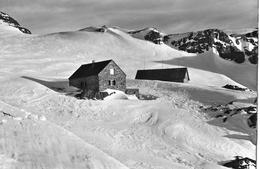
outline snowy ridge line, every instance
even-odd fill
[[[61,126],[47,120],[43,121],[48,124],[54,126],[59,129],[63,131],[70,136],[74,137],[76,139],[84,145],[89,148],[93,150],[102,155],[108,156],[106,157],[111,159],[110,160],[119,164],[120,169],[130,169],[118,160],[108,154],[91,144],[86,142],[86,141],[81,138],[72,132],[62,127]],[[21,113],[24,113],[33,115],[33,114],[29,112],[22,109],[22,110],[14,106],[4,102],[5,101],[0,100],[0,108],[3,108],[5,106]],[[33,118],[30,120],[34,120],[35,122],[39,122],[39,121]],[[18,117],[12,114],[10,114],[14,116],[13,117]],[[3,107],[1,106],[2,104],[4,105]],[[92,157],[93,159],[93,156]]]

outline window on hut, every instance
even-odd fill
[[[108,82],[109,86],[115,86],[116,85],[116,81],[114,80],[109,80]]]
[[[110,69],[110,75],[114,75],[114,69],[112,69],[114,68]]]

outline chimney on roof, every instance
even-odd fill
[[[96,60],[92,60],[92,67],[94,67],[95,61]]]

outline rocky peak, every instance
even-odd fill
[[[130,31],[127,33],[136,38],[137,38],[145,40],[150,41],[156,44],[162,44],[163,42],[163,40],[164,34],[160,32],[155,28],[145,28],[140,30],[134,31]]]
[[[20,25],[18,22],[7,14],[3,12],[0,12],[0,25],[3,24],[7,24],[12,27],[19,29],[22,33],[29,34],[31,34],[31,32],[27,29],[21,26]]]
[[[170,46],[177,49],[189,52],[190,53],[202,53],[209,50],[209,48],[213,46],[214,45],[217,47],[221,46],[218,41],[220,41],[224,44],[232,43],[231,42],[231,40],[227,37],[229,36],[222,31],[217,29],[208,29],[202,31],[192,32],[181,34],[174,34],[166,35],[164,38],[164,42]]]

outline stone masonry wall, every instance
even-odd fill
[[[120,90],[124,92],[126,88],[126,76],[125,74],[119,67],[115,62],[111,61],[99,74],[99,90],[102,91],[106,89],[113,89]],[[109,85],[109,80],[115,80],[115,85],[113,86]],[[110,73],[110,69],[114,69],[114,75],[111,75]]]

